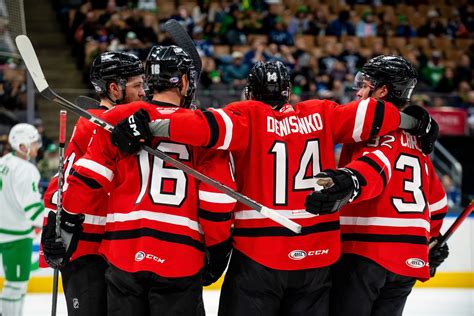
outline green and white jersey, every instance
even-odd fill
[[[41,227],[41,220],[44,207],[38,187],[40,176],[38,169],[30,162],[15,156],[12,152],[0,158],[0,243],[8,242],[34,236],[33,229],[33,223],[38,223]]]

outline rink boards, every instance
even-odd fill
[[[436,277],[424,283],[418,282],[416,287],[437,287],[460,288],[474,288],[474,217],[470,216],[466,221],[453,236],[448,243],[450,250],[450,255],[438,270]],[[52,288],[52,280],[53,270],[49,268],[47,269],[38,269],[37,264],[39,245],[39,238],[34,242],[33,267],[32,275],[28,287],[28,291],[37,293],[46,292],[51,292]],[[446,231],[448,227],[452,224],[455,218],[448,215],[443,225],[442,232]],[[222,277],[218,282],[205,289],[220,289],[222,282]],[[3,284],[2,272],[0,270],[0,289]]]

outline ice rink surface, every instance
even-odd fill
[[[415,288],[409,298],[403,316],[474,316],[474,289],[437,289]],[[51,315],[51,294],[29,294],[26,298],[24,316],[44,316]],[[203,292],[206,310],[206,315],[211,316],[217,315],[219,291],[211,291],[207,290]],[[57,315],[66,316],[67,312],[63,294],[60,294],[58,301],[58,311]]]

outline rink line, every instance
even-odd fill
[[[415,286],[419,288],[474,288],[474,272],[438,272],[434,278],[426,282],[417,282]],[[52,293],[52,282],[53,278],[50,276],[33,276],[28,283],[28,293]],[[223,277],[221,277],[218,281],[210,286],[203,288],[206,290],[218,290],[222,287]],[[59,281],[59,291],[63,292],[61,278]],[[4,279],[0,277],[0,288],[3,288]]]

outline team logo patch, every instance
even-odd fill
[[[135,261],[142,261],[145,257],[145,253],[142,251],[140,251],[136,253],[135,257]]]
[[[73,298],[73,308],[75,309],[79,309],[79,302],[78,298]]]
[[[169,79],[169,82],[174,84],[178,82],[179,80],[179,78],[177,77],[173,77]]]
[[[288,255],[289,258],[293,260],[300,260],[304,259],[307,255],[306,251],[302,250],[292,250]]]
[[[421,268],[425,266],[425,262],[422,260],[418,258],[410,258],[405,261],[406,265],[412,268]]]

